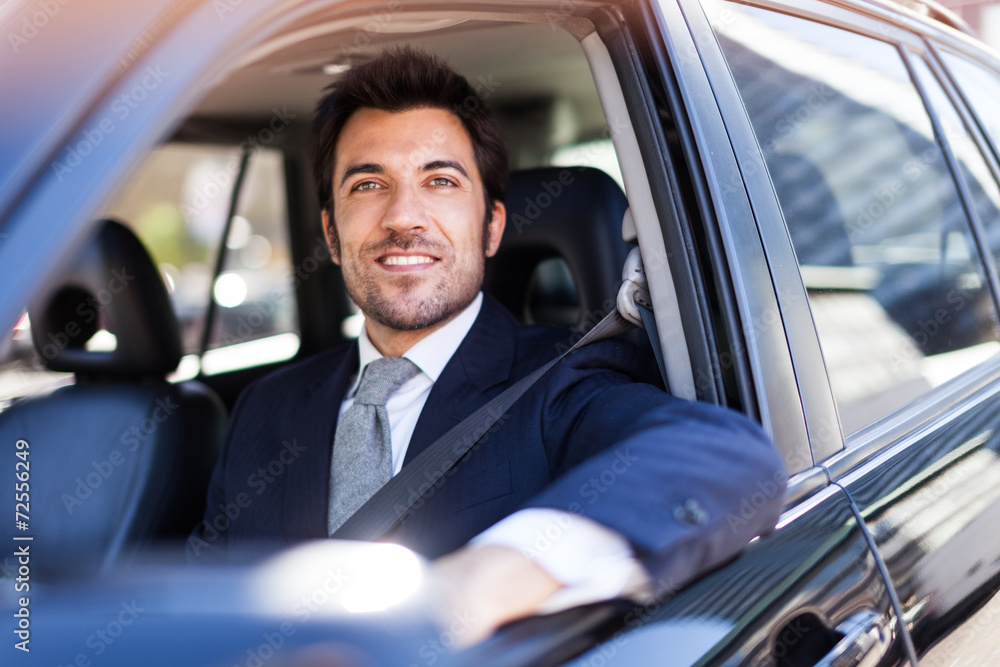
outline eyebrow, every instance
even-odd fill
[[[444,168],[451,168],[457,171],[467,178],[470,178],[464,167],[458,162],[447,160],[435,160],[424,165],[423,170],[428,171]]]
[[[350,166],[346,169],[341,181],[341,187],[352,176],[360,173],[369,174],[381,174],[385,172],[384,166],[374,163],[364,163]],[[422,169],[424,171],[432,171],[437,169],[448,168],[454,169],[467,178],[470,178],[465,168],[459,162],[448,160],[435,160],[425,164]]]
[[[379,174],[384,173],[384,169],[381,165],[373,163],[365,163],[350,166],[346,169],[341,181],[341,186],[343,186],[347,179],[356,174],[360,173]]]

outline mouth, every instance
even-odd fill
[[[387,253],[376,258],[376,262],[388,270],[400,271],[417,270],[428,268],[440,261],[440,258],[431,255],[420,253]]]

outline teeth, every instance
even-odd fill
[[[433,257],[422,255],[412,255],[408,256],[395,255],[384,258],[383,263],[387,265],[413,265],[427,263],[434,261]]]

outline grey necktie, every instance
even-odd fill
[[[345,521],[392,477],[392,452],[390,426],[385,403],[391,394],[421,370],[409,360],[398,357],[384,357],[371,362],[364,368],[362,378],[353,403],[339,418],[334,441],[332,460],[330,502],[328,518],[328,534],[332,535]]]

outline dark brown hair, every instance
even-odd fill
[[[475,159],[483,184],[487,221],[495,202],[503,200],[506,194],[508,171],[508,153],[506,144],[496,123],[468,81],[433,55],[407,47],[384,51],[372,61],[351,69],[338,81],[328,87],[318,103],[312,131],[311,156],[316,189],[320,205],[333,219],[332,200],[332,181],[336,145],[343,127],[354,112],[364,107],[389,112],[401,112],[421,108],[438,108],[450,111],[460,119],[471,140]]]

